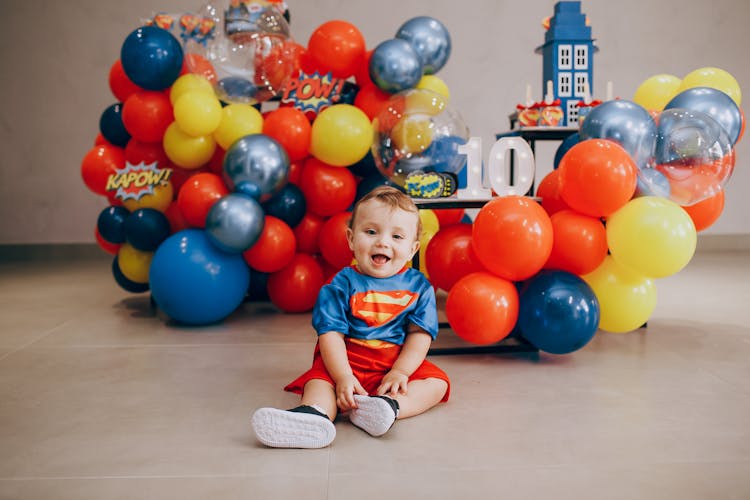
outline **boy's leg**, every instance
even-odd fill
[[[289,410],[283,410],[275,408],[259,408],[252,417],[252,425],[258,440],[267,446],[281,448],[321,448],[329,445],[334,439],[336,434],[335,427],[332,422],[336,415],[335,393],[331,384],[324,380],[313,379],[305,383],[301,405]]]
[[[399,394],[393,398],[399,403],[398,419],[411,417],[422,413],[436,405],[442,400],[448,388],[447,382],[441,379],[435,378],[428,378],[410,381],[408,384],[408,390],[406,395]]]

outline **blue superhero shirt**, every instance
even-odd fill
[[[327,285],[322,288],[313,311],[312,324],[318,335],[333,331],[355,338],[369,340],[375,339],[400,345],[404,343],[409,325],[414,324],[436,339],[438,330],[438,322],[434,289],[421,272],[408,268],[391,277],[379,278],[364,275],[353,267],[343,268]]]

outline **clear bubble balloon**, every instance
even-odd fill
[[[465,165],[466,159],[464,155],[458,153],[458,147],[469,139],[469,131],[461,115],[449,106],[448,101],[445,97],[426,89],[412,89],[393,95],[383,110],[373,121],[375,139],[372,148],[372,155],[381,174],[395,184],[403,188],[407,186],[407,179],[411,179],[421,174],[436,172],[457,175]]]
[[[237,6],[231,5],[225,9],[217,3],[206,4],[199,11],[200,24],[207,27],[197,36],[188,37],[185,43],[186,63],[189,71],[199,74],[206,74],[206,64],[212,66],[214,78],[213,85],[217,95],[223,102],[254,104],[268,100],[278,94],[293,75],[296,67],[296,53],[288,24],[281,11],[273,6],[264,7],[258,3],[246,2],[236,2]]]
[[[723,127],[734,145],[739,138],[742,125],[742,116],[739,108],[729,95],[717,89],[706,87],[696,87],[682,91],[666,104],[665,109],[680,108],[704,113],[710,116]]]
[[[667,109],[660,114],[654,160],[654,165],[639,172],[639,182],[653,194],[661,194],[664,190],[664,177],[669,185],[669,198],[680,205],[687,206],[697,203],[718,193],[728,181],[732,174],[735,163],[735,155],[731,141],[725,129],[710,116],[704,113],[682,109]],[[661,176],[649,172],[650,167],[657,170]]]

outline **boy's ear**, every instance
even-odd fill
[[[420,242],[421,241],[417,240],[413,243],[412,250],[410,260],[412,259],[419,249],[420,247]]]
[[[347,240],[350,250],[354,251],[353,244],[353,232],[351,228],[350,227],[346,227],[346,236]]]

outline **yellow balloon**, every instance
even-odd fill
[[[426,266],[426,250],[432,238],[436,235],[440,228],[439,219],[433,210],[429,209],[420,209],[419,213],[422,229],[419,240],[420,241],[419,256],[419,269],[425,276],[429,277]]]
[[[648,110],[655,111],[662,111],[667,103],[678,93],[681,81],[678,77],[667,74],[659,74],[650,77],[640,84],[633,97],[633,101]]]
[[[624,333],[637,329],[647,322],[656,306],[656,288],[653,280],[642,275],[617,263],[609,254],[598,268],[592,272],[582,277],[592,289],[596,296],[599,303],[600,313],[599,329],[615,333]]]
[[[338,104],[325,109],[317,115],[312,125],[311,134],[310,153],[319,160],[330,165],[344,167],[352,165],[362,159],[370,149],[373,139],[373,127],[367,115],[357,107],[347,104]]]
[[[429,90],[437,93],[444,97],[446,101],[446,105],[450,98],[450,92],[446,83],[438,77],[434,75],[424,75],[417,84],[415,88]]]
[[[397,149],[401,150],[404,154],[421,153],[427,149],[432,143],[434,125],[428,117],[419,116],[407,116],[400,120],[393,128],[390,135]]]
[[[219,126],[213,133],[213,137],[222,149],[227,150],[237,140],[245,135],[261,133],[263,129],[263,118],[260,112],[252,106],[247,104],[234,103],[227,106],[222,109],[222,117]]]
[[[678,92],[692,88],[699,87],[710,87],[722,91],[731,97],[739,107],[741,104],[741,89],[736,79],[729,73],[723,69],[712,67],[705,67],[693,71],[684,77]]]
[[[138,250],[133,247],[128,243],[123,243],[118,252],[118,265],[123,275],[130,280],[137,283],[147,283],[149,278],[149,269],[154,252],[149,252]]]
[[[175,121],[179,126],[182,131],[191,136],[196,137],[212,134],[216,130],[220,123],[222,118],[222,109],[220,101],[212,94],[194,90],[183,93],[176,101],[173,108]]]
[[[414,89],[404,92],[404,108],[403,113],[409,115],[422,114],[430,116],[435,116],[443,112],[447,107],[449,98],[438,92],[428,89],[423,88],[421,89]]]
[[[611,255],[620,264],[651,278],[661,278],[674,274],[688,264],[695,252],[697,241],[697,234],[692,220],[685,210],[672,201],[661,197],[647,196],[633,199],[610,216],[606,223],[607,240]]]
[[[181,76],[174,82],[170,89],[170,102],[174,105],[181,95],[190,91],[199,91],[214,96],[215,94],[212,84],[204,77],[193,73],[189,73]]]
[[[164,151],[168,157],[175,165],[188,169],[196,169],[207,163],[212,157],[216,148],[216,143],[212,136],[208,135],[196,137],[191,136],[182,131],[177,123],[173,122],[167,129],[164,135],[163,142]]]
[[[131,212],[141,208],[151,208],[159,211],[165,213],[167,209],[173,200],[174,194],[174,190],[171,181],[165,181],[153,187],[153,193],[144,195],[137,199],[127,199],[123,200],[123,205]]]

